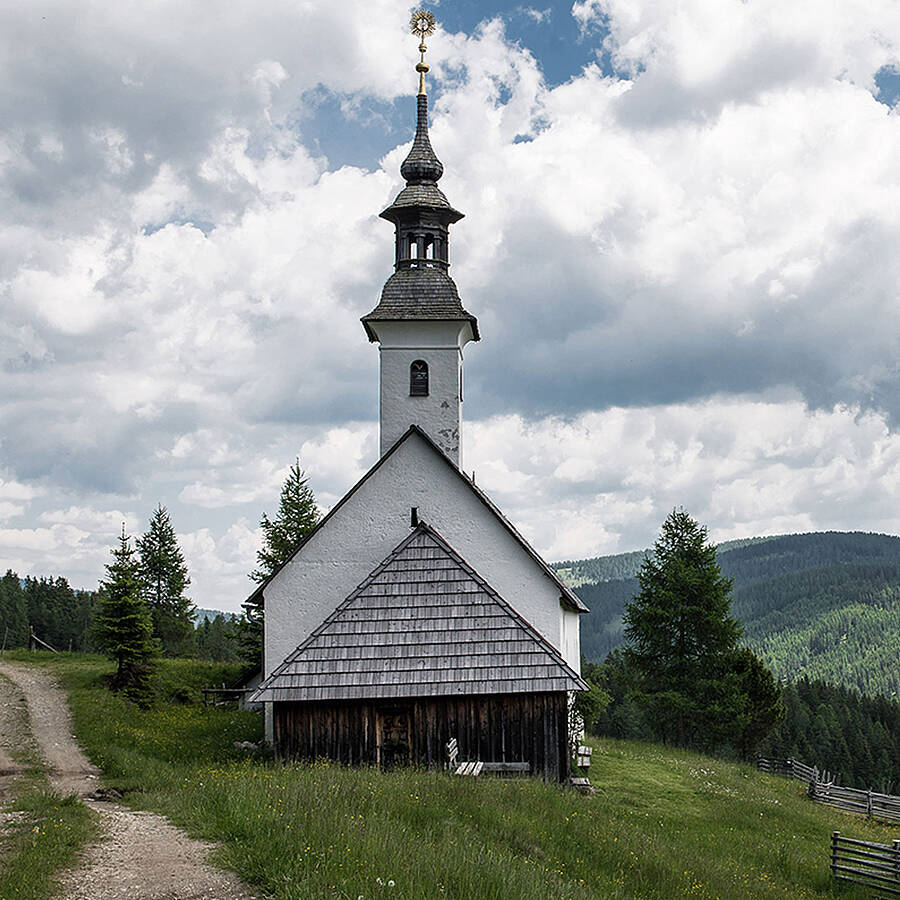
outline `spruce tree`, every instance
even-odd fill
[[[28,621],[26,600],[19,578],[12,570],[8,570],[0,581],[0,627],[2,631],[0,635],[0,647],[10,648],[26,646],[28,639]]]
[[[113,549],[113,562],[106,566],[106,579],[101,581],[93,625],[95,643],[108,657],[116,662],[117,668],[112,684],[114,690],[120,690],[133,699],[144,702],[148,696],[148,680],[151,670],[151,660],[157,646],[152,634],[152,623],[150,613],[142,594],[136,554],[123,525],[118,548]]]
[[[626,606],[624,625],[628,643],[624,658],[637,675],[636,694],[663,740],[682,746],[697,746],[709,749],[734,737],[735,723],[741,712],[740,684],[733,663],[742,628],[729,614],[733,581],[723,575],[717,563],[715,546],[707,542],[707,531],[683,510],[674,510],[664,521],[659,539],[638,573],[640,592]]]
[[[760,742],[784,720],[785,710],[780,687],[762,661],[749,648],[740,648],[733,657],[733,667],[738,676],[741,706],[740,717],[736,724],[735,733],[735,747],[743,759],[750,761]]]
[[[273,520],[264,512],[259,523],[263,534],[263,545],[257,554],[258,567],[249,575],[255,582],[264,582],[284,563],[302,540],[315,529],[320,519],[320,515],[313,492],[297,458],[290,469],[281,491],[278,511]],[[244,605],[245,612],[239,623],[240,654],[246,664],[255,668],[262,663],[263,625],[264,610],[262,599]]]
[[[160,641],[164,654],[168,656],[184,655],[192,649],[194,606],[184,593],[190,582],[187,567],[166,508],[159,504],[150,519],[148,530],[137,541],[137,548],[140,554],[139,577],[142,583],[143,595],[151,611],[154,634]]]
[[[296,547],[318,524],[320,516],[316,501],[305,474],[301,468],[298,457],[290,469],[281,491],[278,511],[273,521],[264,512],[259,523],[263,533],[263,545],[257,554],[258,568],[250,575],[255,581],[262,582],[269,578],[282,563],[286,561]]]

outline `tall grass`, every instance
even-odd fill
[[[127,803],[163,812],[193,834],[222,842],[217,858],[275,898],[459,898],[463,900],[550,900],[554,898],[697,898],[747,900],[836,897],[828,872],[829,836],[834,829],[871,840],[889,840],[891,831],[807,802],[800,784],[760,775],[750,768],[635,743],[608,741],[596,742],[591,778],[599,793],[591,797],[533,780],[468,779],[415,769],[389,773],[320,763],[283,765],[239,754],[232,743],[259,738],[259,718],[233,711],[166,705],[143,711],[95,686],[103,663],[86,660],[54,663],[70,689],[78,735],[111,784],[126,793]]]

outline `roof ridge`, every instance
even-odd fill
[[[337,511],[397,450],[413,434],[417,435],[444,460],[470,489],[474,492],[476,496],[498,519],[525,551],[542,569],[546,575],[559,587],[563,599],[578,612],[589,612],[588,608],[561,579],[559,575],[537,552],[512,524],[484,491],[444,453],[430,437],[418,425],[412,424],[380,458],[350,489],[331,509],[310,533],[300,541],[285,561],[264,581],[250,594],[245,603],[262,593],[275,576],[286,566],[309,540],[322,529]]]

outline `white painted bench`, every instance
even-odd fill
[[[532,766],[527,762],[496,762],[472,761],[458,762],[458,744],[456,738],[452,738],[446,745],[449,762],[449,767],[455,775],[476,777],[483,773],[521,773],[526,774],[530,772]]]

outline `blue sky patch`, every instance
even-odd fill
[[[885,104],[893,107],[900,98],[900,71],[893,67],[884,67],[877,72],[875,77],[876,89],[876,99]]]

